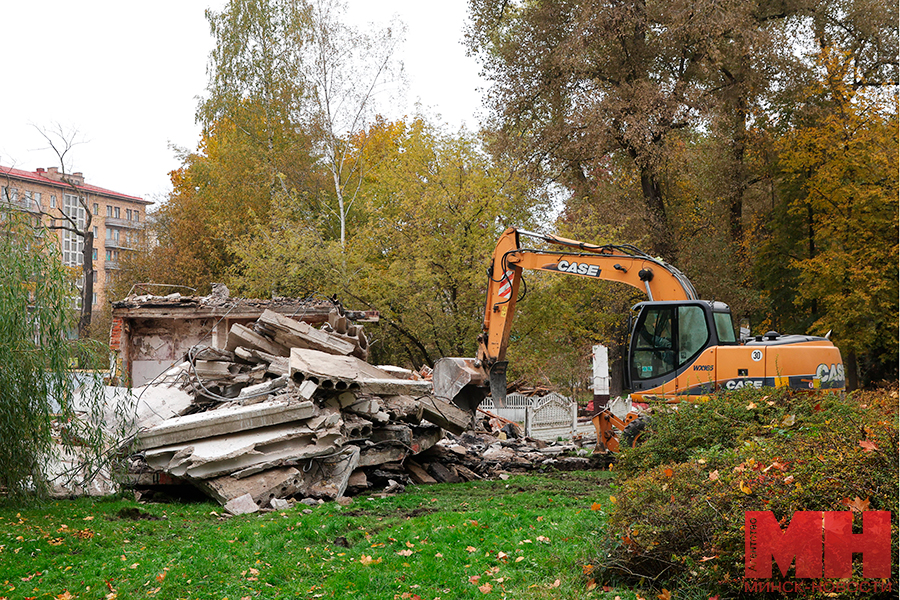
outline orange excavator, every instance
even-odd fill
[[[717,389],[780,387],[843,390],[844,372],[840,351],[824,336],[767,334],[741,340],[736,337],[730,309],[725,303],[701,300],[687,277],[676,268],[629,245],[596,245],[564,238],[508,228],[498,240],[490,269],[484,321],[476,358],[442,358],[436,363],[433,375],[435,394],[473,412],[489,392],[497,406],[502,406],[506,395],[506,354],[524,269],[546,271],[628,284],[646,293],[649,299],[634,306],[624,383],[633,401],[675,403],[685,400],[699,401]],[[598,441],[609,450],[616,451],[619,445],[615,430],[622,431],[639,416],[634,411],[621,420],[602,406],[593,420],[598,430]],[[522,248],[520,241],[525,236],[561,250]]]

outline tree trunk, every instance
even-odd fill
[[[670,229],[660,184],[649,168],[641,167],[640,174],[642,191],[648,215],[648,230],[650,237],[651,253],[660,257],[667,262],[674,262],[675,254],[675,248],[674,237]]]
[[[83,273],[82,302],[81,313],[78,328],[79,338],[88,338],[92,317],[93,291],[94,270],[93,265],[93,247],[94,239],[92,227],[92,213],[86,209],[85,220],[85,227],[83,233],[82,269]]]

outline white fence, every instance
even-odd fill
[[[508,394],[504,408],[497,408],[490,398],[482,402],[479,408],[515,422],[523,423],[526,436],[549,441],[561,438],[571,439],[574,435],[581,435],[591,438],[596,433],[592,422],[579,423],[577,416],[577,405],[574,401],[555,392],[552,392],[542,397],[533,397],[516,394]]]

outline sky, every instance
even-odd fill
[[[77,142],[66,157],[66,171],[83,173],[87,183],[160,203],[171,189],[168,173],[179,166],[177,148],[194,150],[200,135],[194,117],[199,98],[205,93],[208,56],[213,44],[204,10],[221,10],[226,0],[159,0],[143,3],[102,0],[33,0],[7,3],[3,11],[3,22],[16,24],[3,29],[4,62],[0,106],[0,165],[32,171],[59,165],[59,160],[41,133],[61,132]],[[483,83],[475,60],[466,56],[462,41],[466,17],[466,0],[427,2],[411,0],[349,0],[349,19],[356,27],[386,23],[393,15],[407,25],[406,42],[399,56],[404,63],[408,86],[405,100],[392,105],[385,116],[395,119],[414,112],[415,103],[452,130],[478,128]]]

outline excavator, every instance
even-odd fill
[[[524,270],[539,270],[627,284],[644,292],[649,299],[633,306],[624,383],[633,402],[674,404],[683,401],[703,401],[713,390],[772,387],[842,390],[845,385],[843,365],[839,349],[825,336],[783,335],[773,331],[743,340],[736,337],[730,308],[723,302],[700,300],[690,280],[675,267],[630,245],[596,245],[555,236],[509,228],[499,237],[488,273],[488,288],[484,320],[475,358],[441,358],[435,365],[433,375],[434,393],[473,413],[489,393],[496,405],[502,406],[506,395],[507,350]],[[620,420],[604,405],[594,418],[601,450],[618,451],[620,433],[639,418],[634,410]],[[555,249],[530,249],[521,246],[521,238],[530,238]]]

